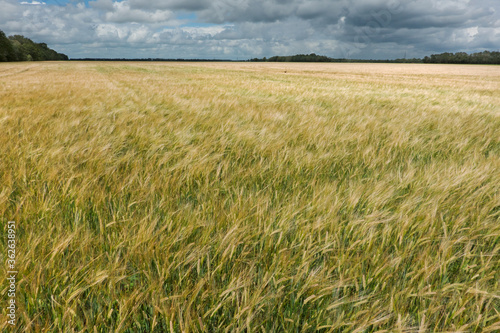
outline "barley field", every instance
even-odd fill
[[[500,331],[500,66],[350,64],[86,62],[0,64],[0,197],[2,276],[7,276],[7,221],[16,221],[17,325],[7,324],[8,281],[2,277],[1,331],[34,332],[494,332]]]

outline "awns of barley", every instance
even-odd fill
[[[287,65],[286,75],[278,64],[45,63],[34,65],[29,71],[0,79],[0,181],[0,211],[5,220],[15,220],[18,226],[18,296],[19,331],[34,332],[492,332],[500,330],[500,136],[500,71],[495,67],[461,67],[459,76],[455,66],[376,65]],[[23,64],[3,64],[16,68]]]

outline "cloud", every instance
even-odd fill
[[[171,11],[167,10],[156,10],[152,12],[136,9],[131,8],[128,2],[113,2],[111,10],[107,11],[105,15],[105,19],[107,22],[124,23],[156,23],[167,22],[175,16]]]
[[[114,5],[113,0],[96,0],[94,1],[89,1],[89,6],[92,8],[103,11],[107,12],[108,11],[113,11],[114,9]]]
[[[464,51],[471,52],[487,49],[496,50],[500,44],[500,7],[497,0],[282,0],[102,0],[65,2],[57,5],[51,2],[34,1],[0,0],[0,28],[8,34],[22,34],[39,42],[46,42],[52,47],[73,57],[82,57],[86,56],[220,58],[245,59],[256,57],[314,52],[334,57],[383,58],[401,57],[406,51],[410,57],[422,57],[431,53]]]
[[[45,2],[33,1],[31,2],[20,2],[21,5],[46,5],[46,3]]]
[[[177,10],[190,11],[198,11],[203,10],[209,7],[212,1],[208,0],[129,0],[130,6],[133,8],[149,10],[154,9],[154,10],[159,9]]]
[[[293,15],[296,8],[295,0],[277,0],[273,1],[259,0],[217,0],[212,2],[210,6],[200,12],[200,18],[205,21],[212,23],[237,22],[275,22],[279,20],[283,20]]]

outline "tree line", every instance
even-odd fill
[[[55,51],[51,49],[44,43],[36,43],[29,39],[21,35],[16,35],[7,37],[4,32],[0,30],[0,62],[29,61],[65,60],[69,59],[67,55]]]
[[[427,56],[422,59],[418,58],[406,59],[382,60],[368,60],[356,59],[334,58],[330,58],[326,56],[317,55],[314,53],[308,54],[299,54],[291,56],[275,56],[268,58],[255,58],[248,60],[252,62],[345,62],[354,63],[359,62],[382,63],[430,63],[453,64],[500,64],[500,52],[483,51],[483,52],[468,54],[464,52],[435,54]]]
[[[500,64],[500,52],[483,51],[483,52],[468,54],[464,52],[452,53],[447,53],[437,54],[429,56],[424,57],[423,62],[426,63],[433,63],[456,64]]]
[[[261,59],[255,58],[250,60],[257,62],[331,62],[335,59],[330,58],[326,56],[317,55],[314,53],[309,54],[299,54],[291,56],[275,56],[268,58],[265,57]]]
[[[170,58],[72,58],[71,61],[98,61],[103,62],[101,61],[114,62],[145,62],[149,61],[154,62],[232,62],[235,60],[215,59],[192,59],[176,58],[178,59]]]
[[[331,58],[326,56],[318,55],[314,53],[309,54],[300,54],[289,56],[275,56],[268,58],[253,58],[248,61],[255,62],[337,62],[345,62],[354,63],[359,62],[382,63],[423,63],[422,59],[406,59],[384,60],[371,60],[357,59],[335,58]]]

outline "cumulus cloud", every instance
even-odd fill
[[[152,12],[136,9],[131,8],[128,2],[113,2],[111,10],[106,11],[105,17],[106,21],[110,22],[121,23],[156,23],[167,22],[175,16],[171,11],[167,10],[156,10]]]
[[[0,0],[0,28],[8,34],[22,34],[37,41],[46,42],[51,46],[74,57],[109,57],[238,58],[243,59],[266,56],[313,52],[334,57],[383,58],[401,57],[407,51],[409,56],[421,57],[430,53],[465,51],[471,52],[487,49],[496,50],[500,44],[500,7],[497,0],[250,0],[94,0],[89,2],[60,0],[56,3],[31,0]]]
[[[37,1],[27,2],[24,1],[19,3],[22,5],[43,5],[47,4],[45,2],[41,2]]]

